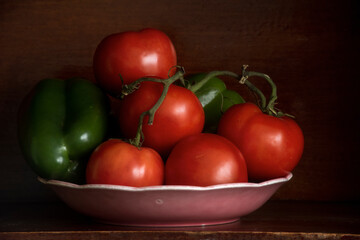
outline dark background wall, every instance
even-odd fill
[[[359,47],[358,9],[354,1],[266,0],[246,1],[240,0],[218,1],[211,0],[163,1],[98,1],[94,0],[54,1],[26,0],[22,1],[0,1],[0,123],[2,127],[0,138],[0,201],[52,201],[57,199],[49,189],[41,185],[23,159],[18,148],[16,134],[16,116],[20,101],[36,82],[47,77],[67,77],[80,76],[93,79],[92,58],[95,48],[102,38],[111,33],[153,27],[166,32],[173,41],[178,55],[178,62],[189,72],[220,70],[230,70],[240,73],[242,64],[250,64],[250,70],[268,73],[278,85],[279,108],[295,116],[305,135],[305,149],[302,160],[295,170],[293,179],[276,193],[273,199],[316,200],[334,201],[345,200],[360,200],[359,173],[359,108],[356,95],[359,89],[358,63]],[[229,87],[237,89],[251,101],[244,88],[228,81]],[[256,84],[267,92],[267,85],[256,79]]]

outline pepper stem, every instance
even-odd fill
[[[140,87],[141,82],[148,81],[156,82],[164,84],[163,89],[161,96],[155,104],[154,104],[152,108],[144,112],[140,116],[136,135],[134,139],[130,139],[129,142],[136,147],[140,148],[144,139],[144,135],[142,130],[143,126],[143,122],[146,115],[150,116],[149,117],[148,124],[151,125],[153,124],[154,118],[156,112],[163,102],[166,96],[168,91],[171,84],[178,80],[184,81],[183,77],[185,73],[185,69],[179,66],[175,67],[179,70],[172,76],[167,79],[147,78],[141,78],[128,85],[126,85],[123,88],[122,95],[125,96],[131,93]]]

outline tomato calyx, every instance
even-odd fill
[[[148,125],[153,125],[154,117],[156,112],[163,102],[166,96],[170,86],[172,84],[176,81],[179,80],[182,82],[186,81],[184,79],[185,71],[183,67],[179,66],[174,66],[178,71],[172,76],[167,79],[163,79],[148,77],[141,78],[127,85],[123,83],[121,94],[118,98],[122,98],[125,96],[130,94],[135,91],[139,88],[142,82],[147,81],[155,82],[163,84],[163,90],[160,97],[154,105],[148,110],[143,112],[140,116],[136,135],[134,139],[129,139],[129,143],[139,148],[140,148],[144,140],[144,135],[142,130],[144,117],[149,115]],[[173,66],[169,72],[174,68]]]

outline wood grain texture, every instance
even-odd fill
[[[178,62],[189,72],[224,70],[240,72],[242,64],[250,64],[250,70],[268,73],[278,85],[279,107],[284,111],[294,115],[305,134],[305,149],[302,160],[294,172],[294,178],[274,195],[274,199],[323,200],[360,200],[360,190],[358,177],[359,161],[357,150],[359,143],[359,109],[356,95],[360,85],[357,79],[359,30],[356,24],[358,8],[354,1],[325,1],[295,0],[268,1],[264,0],[246,1],[241,0],[219,1],[212,0],[158,1],[110,1],[82,0],[66,1],[17,0],[0,2],[0,123],[3,127],[0,137],[0,187],[1,201],[51,201],[56,199],[53,193],[38,183],[35,176],[21,157],[16,138],[16,115],[21,99],[37,81],[49,77],[65,78],[79,75],[93,80],[92,58],[95,48],[102,38],[111,33],[128,30],[137,30],[147,27],[158,28],[167,33],[173,41],[178,54]],[[238,89],[248,100],[254,100],[243,87],[226,80],[230,88]],[[267,91],[267,85],[256,79],[255,83]]]
[[[0,208],[3,213],[0,217],[0,239],[77,239],[233,239],[318,239],[360,239],[359,218],[360,211],[359,204],[349,203],[326,203],[287,201],[270,201],[255,212],[244,217],[239,221],[227,224],[209,226],[193,227],[138,227],[107,225],[95,222],[90,219],[76,213],[61,203],[11,204],[3,204]]]

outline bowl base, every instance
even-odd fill
[[[240,218],[229,219],[219,220],[210,221],[198,222],[190,222],[192,221],[186,222],[158,222],[154,221],[144,222],[134,222],[118,221],[120,222],[114,221],[110,221],[101,219],[93,218],[94,221],[105,224],[112,225],[128,226],[139,227],[194,227],[192,226],[199,227],[213,225],[218,225],[232,223],[240,220]]]

